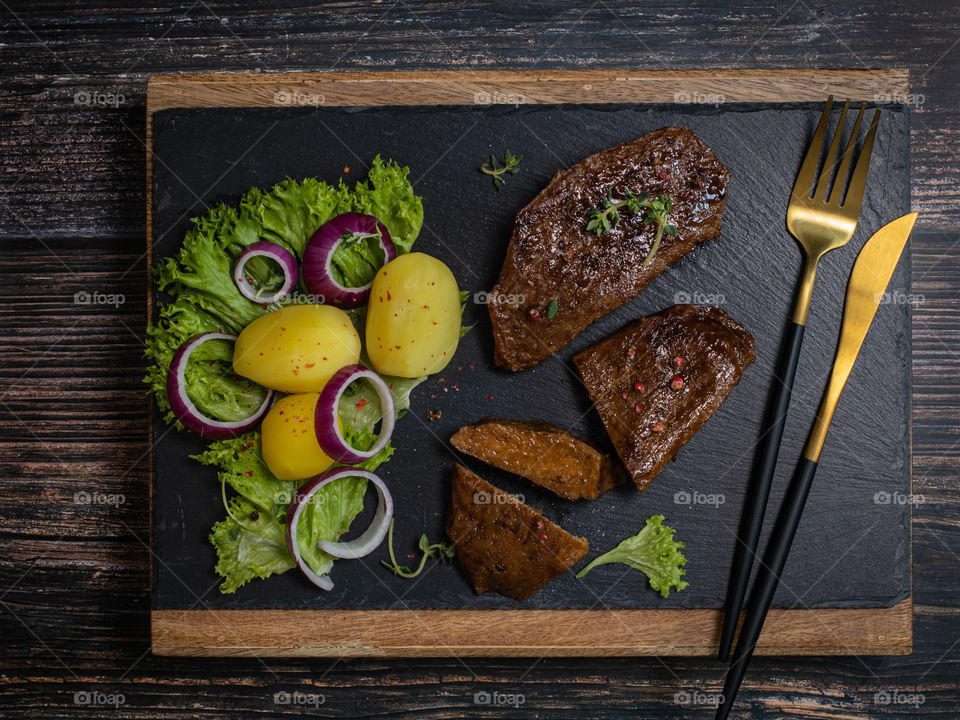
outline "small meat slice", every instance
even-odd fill
[[[594,499],[620,483],[626,478],[621,466],[593,445],[572,435],[561,428],[543,421],[487,418],[475,425],[462,427],[451,437],[451,443],[455,448],[495,467],[520,475],[566,499]]]
[[[699,244],[720,235],[729,172],[690,129],[669,126],[594,155],[555,175],[547,187],[517,214],[498,284],[491,290],[489,307],[495,343],[495,360],[498,366],[514,371],[535,366],[567,344],[593,322],[636,296],[644,287]],[[609,191],[614,201],[623,200],[627,192],[671,195],[674,204],[667,220],[677,229],[677,237],[665,235],[649,266],[643,266],[656,234],[656,226],[622,208],[620,225],[600,235],[586,229],[589,211],[600,208]],[[555,316],[546,318],[552,300],[557,302]]]
[[[584,381],[590,396],[619,455],[639,490],[645,490],[650,483],[721,405],[755,356],[752,336],[719,308],[693,305],[677,305],[659,313],[639,318],[618,332],[575,355],[573,360]]]
[[[446,533],[454,543],[457,559],[467,579],[479,595],[491,590],[521,600],[527,599],[543,586],[569,569],[587,554],[588,546],[586,538],[574,537],[511,495],[500,490],[457,463],[454,467],[450,505]]]

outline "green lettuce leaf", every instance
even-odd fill
[[[241,210],[252,224],[251,229],[259,223],[260,238],[281,244],[289,248],[300,259],[309,239],[319,226],[336,215],[349,210],[351,205],[351,192],[342,182],[336,188],[314,178],[308,178],[300,182],[289,179],[274,186],[268,194],[258,193],[252,196],[248,193],[241,202]]]
[[[684,547],[683,543],[673,540],[675,530],[662,524],[664,516],[656,515],[647,519],[645,526],[637,535],[626,539],[613,549],[593,560],[575,576],[579,579],[596,566],[609,563],[623,563],[646,574],[653,589],[660,592],[663,597],[668,597],[670,588],[674,586],[678,592],[690,585],[680,578],[686,573],[683,567],[687,561],[680,549]]]
[[[335,279],[342,285],[349,287],[359,287],[369,284],[374,278],[378,269],[384,265],[385,255],[379,238],[366,238],[357,240],[345,240],[336,248],[331,259],[331,268]]]
[[[159,260],[154,272],[158,289],[183,300],[215,317],[224,331],[236,334],[245,326],[264,313],[264,308],[242,296],[233,279],[233,267],[236,256],[242,248],[232,253],[228,242],[220,233],[229,226],[236,214],[232,209],[222,205],[214,207],[206,216],[192,219],[193,225],[187,232],[179,254]]]
[[[357,183],[353,193],[351,210],[375,216],[387,227],[398,255],[410,252],[413,245],[421,230],[423,221],[423,210],[421,198],[415,195],[412,184],[408,180],[409,169],[400,167],[393,161],[383,162],[377,154],[368,173],[367,180]]]
[[[280,480],[271,473],[262,457],[260,432],[250,432],[241,437],[225,439],[211,443],[206,451],[191,457],[201,463],[219,468],[218,479],[254,505],[261,511],[273,515],[280,509],[284,510],[291,500],[294,487],[294,482]]]
[[[264,513],[258,513],[257,520],[251,519],[256,507],[245,498],[237,496],[230,500],[230,512],[236,517],[244,518],[245,528],[240,527],[230,516],[214,525],[209,538],[217,552],[218,560],[215,570],[223,579],[219,590],[225,594],[232,593],[252,579],[261,579],[287,571],[296,566],[287,549],[284,534],[285,525]]]

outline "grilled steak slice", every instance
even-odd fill
[[[656,314],[639,318],[618,332],[577,354],[573,359],[616,450],[639,490],[645,490],[653,479],[714,413],[739,381],[744,370],[755,358],[752,336],[717,307],[691,305],[677,305]]]
[[[452,436],[451,443],[455,448],[498,468],[512,472],[548,489],[560,496],[571,500],[595,498],[622,482],[625,478],[622,467],[593,445],[574,436],[558,427],[544,421],[487,418],[475,425],[462,427]]]
[[[647,284],[699,244],[719,236],[729,172],[689,128],[668,127],[589,157],[554,176],[550,183],[517,215],[499,282],[491,292],[489,308],[495,341],[495,363],[513,371],[535,366],[571,341],[591,323],[636,296]],[[642,215],[635,217],[622,208],[620,225],[600,235],[586,229],[588,212],[600,207],[609,190],[614,201],[625,199],[626,192],[671,195],[674,204],[667,220],[678,229],[676,238],[664,234],[661,245],[648,266],[643,265],[655,237],[655,223],[644,223]],[[558,312],[548,320],[545,311],[555,299]]]
[[[458,463],[454,468],[449,514],[446,531],[455,546],[457,559],[467,579],[479,595],[491,590],[522,600],[529,598],[541,587],[569,569],[587,554],[588,544],[586,539],[572,536],[511,495],[499,490]]]

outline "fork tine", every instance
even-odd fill
[[[827,125],[834,97],[830,96],[827,101],[817,127],[798,175],[792,193],[794,198],[809,198],[811,187],[813,183],[819,156],[822,149]]]
[[[866,138],[851,178],[850,183],[843,201],[842,207],[848,217],[855,217],[859,215],[875,137],[877,130],[880,112],[878,107],[875,112]]]
[[[860,128],[866,105],[862,104],[854,126],[851,132],[850,138],[842,159],[841,165],[837,173],[828,203],[835,201],[838,206],[843,188],[846,184],[847,173],[851,163],[859,133]]]
[[[849,108],[849,98],[845,103],[827,155],[822,167],[820,177],[813,196],[814,200],[822,200],[825,198],[827,186],[833,170],[834,163],[840,143],[846,115]]]

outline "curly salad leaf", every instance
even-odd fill
[[[312,233],[332,216],[349,211],[375,214],[391,233],[398,254],[409,252],[419,233],[423,218],[422,204],[407,178],[408,169],[376,156],[366,178],[351,189],[341,181],[336,187],[313,178],[283,181],[267,192],[254,188],[244,194],[236,208],[220,204],[194,220],[177,255],[159,261],[154,272],[158,288],[170,296],[170,301],[160,303],[157,320],[148,327],[145,357],[150,361],[145,380],[167,422],[175,422],[166,394],[166,380],[172,356],[183,343],[199,333],[217,331],[238,334],[249,322],[278,307],[252,303],[238,292],[231,274],[238,254],[255,241],[266,240],[285,246],[299,258]],[[284,539],[286,512],[296,484],[275,478],[262,459],[259,432],[214,443],[194,459],[218,468],[218,480],[236,494],[227,501],[227,518],[215,524],[209,537],[219,556],[215,571],[223,577],[221,592],[230,594],[250,580],[281,573],[295,566]],[[262,402],[264,390],[231,372],[232,353],[228,342],[209,341],[195,351],[186,370],[187,390],[203,413],[224,421],[245,418]],[[343,478],[317,493],[300,519],[299,540],[302,556],[318,574],[329,572],[334,559],[316,548],[317,539],[338,540],[362,510],[367,481],[361,478]],[[378,396],[364,385],[340,401],[344,436],[356,448],[367,449],[375,442],[375,428],[381,417]],[[342,276],[352,280],[361,277],[370,263],[360,247],[339,249]],[[424,379],[386,378],[395,396],[398,412],[409,407],[409,391]],[[358,466],[371,471],[390,458],[394,449],[389,445],[375,457]],[[266,282],[269,268],[251,265],[247,269]],[[304,290],[301,285],[283,304],[293,303]]]
[[[638,534],[621,542],[618,546],[593,560],[575,576],[579,579],[596,566],[609,563],[623,563],[646,574],[653,589],[660,592],[663,597],[668,597],[670,588],[674,586],[678,592],[690,584],[680,578],[686,573],[683,567],[687,561],[680,549],[684,547],[683,543],[673,540],[675,530],[662,524],[665,516],[655,515],[647,519],[645,526]]]

